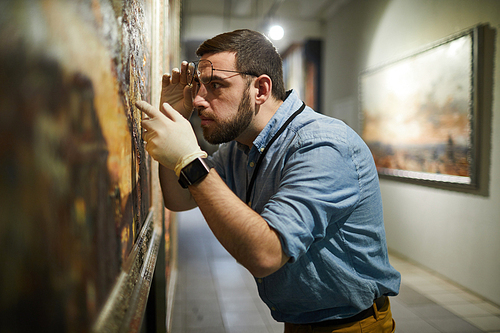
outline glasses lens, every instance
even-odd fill
[[[196,65],[194,62],[190,62],[188,65],[187,72],[187,84],[192,84],[194,79],[196,69]]]
[[[209,60],[201,60],[198,64],[197,73],[198,78],[202,84],[207,84],[211,82],[213,69],[212,64]]]

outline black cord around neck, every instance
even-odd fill
[[[282,133],[293,119],[304,110],[305,106],[307,105],[303,102],[301,107],[289,117],[285,123],[281,127],[278,131],[272,138],[266,146],[262,152],[256,165],[249,185],[247,189],[246,196],[246,202],[249,206],[251,205],[250,198],[256,178],[262,162],[269,148],[274,142]]]

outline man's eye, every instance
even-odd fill
[[[210,85],[212,89],[217,89],[221,87],[221,84],[220,84],[216,82],[212,82]]]

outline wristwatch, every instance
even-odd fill
[[[207,176],[210,170],[209,166],[206,163],[204,158],[198,157],[182,169],[180,173],[179,179],[179,183],[183,188],[187,188],[190,185],[196,184]]]

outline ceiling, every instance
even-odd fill
[[[266,34],[270,23],[279,23],[285,29],[285,36],[281,41],[274,41],[277,48],[281,51],[293,43],[310,38],[321,38],[323,22],[328,18],[333,16],[337,9],[350,0],[182,0],[182,21],[181,34],[184,44],[197,43],[222,32],[242,28],[247,28],[257,30]]]
[[[292,18],[313,19],[318,19],[323,18],[327,11],[344,1],[336,0],[182,0],[184,15],[212,15],[222,17],[229,17],[234,19],[241,18],[247,18],[262,17],[267,14],[275,14],[283,16],[287,15]]]

